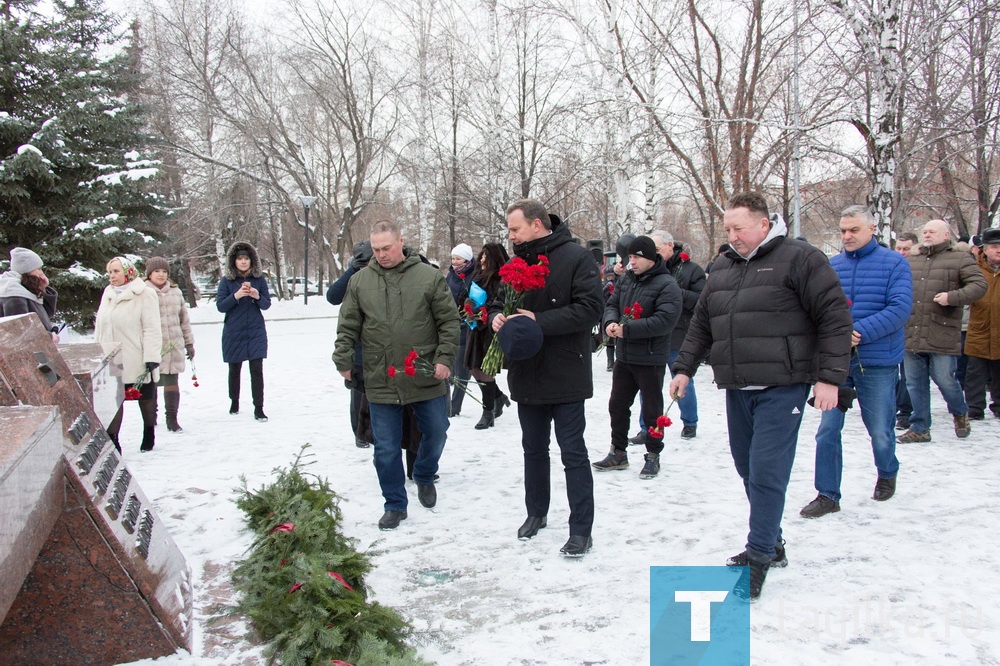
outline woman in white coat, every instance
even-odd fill
[[[152,451],[154,444],[155,398],[157,371],[161,358],[162,340],[158,298],[154,292],[141,278],[132,262],[122,257],[115,257],[106,264],[110,283],[103,293],[95,321],[95,340],[108,347],[120,342],[121,350],[118,360],[127,394],[139,391],[138,399],[144,427],[140,451]],[[124,403],[106,429],[109,436],[117,448],[121,450],[118,439],[123,413]]]
[[[161,257],[152,257],[146,263],[145,271],[147,287],[151,288],[158,298],[163,344],[163,355],[159,369],[159,377],[158,386],[163,387],[163,392],[167,429],[172,432],[182,432],[183,428],[178,424],[177,417],[180,397],[178,375],[185,370],[185,356],[193,360],[195,351],[193,335],[182,291],[169,280],[169,262]]]

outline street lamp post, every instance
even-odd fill
[[[308,304],[308,263],[309,223],[309,213],[311,205],[316,201],[317,197],[313,196],[307,196],[303,195],[298,197],[304,208],[305,227],[304,238],[304,282],[303,286],[304,294],[304,304]]]

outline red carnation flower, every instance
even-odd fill
[[[142,395],[140,390],[134,387],[130,387],[125,390],[125,400],[129,400],[129,401],[141,399]]]
[[[407,365],[404,370],[404,372],[407,376],[412,377],[417,374],[416,368],[412,365]]]
[[[686,262],[690,260],[690,256],[687,252],[683,252],[679,254],[681,261]]]
[[[609,286],[609,295],[613,294],[615,289],[615,287],[614,283],[611,283]]]
[[[672,421],[667,415],[662,415],[657,418],[656,426],[659,428],[663,428],[668,427],[672,425]]]
[[[635,302],[632,307],[631,312],[633,319],[640,319],[643,309],[639,302]]]
[[[396,366],[389,366],[387,372],[388,377],[393,378],[396,376],[397,371],[395,367]]]
[[[283,523],[274,527],[269,533],[270,534],[277,532],[289,533],[294,531],[295,527],[293,523]]]
[[[647,433],[652,437],[658,439],[663,439],[663,431],[654,427],[649,427]]]
[[[289,590],[289,594],[293,593],[300,589],[303,585],[303,583],[299,582],[297,582],[291,586]]]

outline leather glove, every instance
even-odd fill
[[[190,344],[185,347],[187,355],[187,358],[193,360],[193,359],[195,355],[195,350],[193,344]]]
[[[159,364],[160,363],[154,362],[148,362],[145,364],[148,371],[151,372],[157,368],[158,368]]]

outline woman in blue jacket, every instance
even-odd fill
[[[230,414],[239,413],[241,372],[243,361],[249,361],[251,388],[255,419],[264,423],[268,420],[263,410],[263,384],[262,361],[267,355],[267,338],[264,318],[262,312],[270,307],[270,299],[266,280],[261,274],[261,266],[258,253],[250,243],[240,241],[233,244],[227,253],[226,270],[224,277],[219,282],[216,301],[218,310],[225,314],[222,342],[224,361],[229,364],[229,394],[231,401]]]

